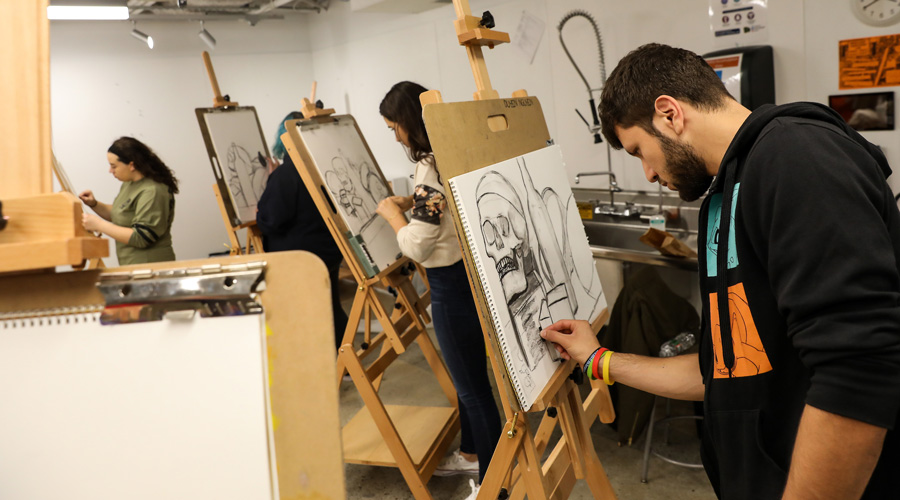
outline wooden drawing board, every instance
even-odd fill
[[[441,176],[446,179],[526,153],[546,147],[550,138],[539,100],[533,97],[450,103],[428,104],[423,109],[423,116]],[[498,378],[498,385],[503,388],[516,410],[520,408],[513,387],[511,378],[502,361],[501,348],[496,342],[497,336],[488,315],[481,314],[482,330],[490,332],[491,344],[498,364],[504,367],[502,378]],[[471,285],[480,311],[491,311],[478,279]],[[491,130],[487,117],[503,116],[507,129],[496,131]],[[467,269],[476,269],[471,253],[462,239],[461,244]],[[547,398],[539,398],[534,407],[535,411],[546,409]],[[458,213],[454,198],[448,195],[447,200],[453,214]],[[458,217],[454,216],[457,234],[465,234]]]
[[[379,202],[393,193],[378,165],[355,120],[349,115],[335,115],[304,120],[291,120],[286,123],[286,133],[282,139],[314,201],[328,224],[337,243],[351,246],[353,257],[346,256],[348,261],[354,261],[366,277],[370,278],[392,265],[402,257],[393,228],[374,211]]]
[[[593,381],[590,395],[584,403],[568,375],[581,368],[572,360],[562,363],[529,411],[546,411],[537,432],[532,432],[524,418],[497,340],[497,334],[489,317],[490,307],[481,286],[472,254],[463,236],[459,241],[487,344],[495,377],[503,395],[501,401],[507,421],[505,437],[501,438],[480,490],[485,498],[492,498],[506,486],[511,486],[510,498],[519,499],[526,497],[536,499],[567,498],[577,479],[585,479],[596,498],[616,498],[594,449],[589,433],[590,424],[598,417],[607,424],[615,419],[608,391],[603,382]],[[440,96],[432,91],[422,96],[424,121],[435,156],[437,168],[443,178],[447,179],[546,147],[550,138],[539,100],[518,91],[514,98],[480,100],[455,103],[440,103]],[[541,462],[552,432],[558,423],[564,434],[545,462]],[[464,233],[453,196],[447,198],[458,236]],[[607,310],[594,322],[595,331],[608,319]]]
[[[225,208],[232,226],[236,227],[256,220],[256,204],[264,189],[268,176],[267,160],[270,156],[264,134],[254,107],[250,106],[233,107],[196,108],[195,111],[216,181],[223,198]]]
[[[277,470],[277,484],[272,485],[279,499],[315,498],[341,500],[345,498],[338,395],[335,385],[335,355],[331,341],[333,330],[328,272],[321,260],[306,251],[266,253],[266,286],[259,296],[269,330],[265,338],[267,350],[260,362],[268,365],[268,404],[271,415],[271,432],[268,444],[272,470]],[[103,303],[103,298],[95,285],[102,273],[117,273],[147,269],[160,270],[259,262],[261,256],[240,256],[190,261],[181,261],[122,267],[103,271],[97,270],[62,273],[39,273],[0,277],[0,313],[46,309],[90,307]],[[51,440],[60,429],[46,429],[45,433],[33,436],[34,440]],[[4,456],[4,450],[0,448],[0,462],[19,458]],[[125,349],[129,341],[126,335],[121,340]],[[134,470],[134,475],[148,474],[148,471]],[[159,335],[170,334],[163,329]],[[1,329],[0,334],[10,334]]]

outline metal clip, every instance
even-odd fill
[[[263,312],[261,305],[255,300],[256,293],[263,288],[263,280],[266,263],[264,261],[221,266],[216,264],[192,268],[167,269],[158,271],[146,270],[101,274],[97,286],[105,299],[106,305],[100,319],[102,324],[157,321],[178,311],[198,311],[202,317],[256,314]]]

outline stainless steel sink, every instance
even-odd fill
[[[592,250],[594,257],[599,258],[662,266],[696,271],[698,266],[696,258],[680,258],[665,256],[661,254],[655,249],[638,240],[646,231],[648,226],[637,221],[628,220],[620,222],[591,220],[593,221],[583,221],[587,238]]]

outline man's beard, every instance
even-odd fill
[[[665,158],[668,175],[667,183],[674,186],[677,190],[681,199],[685,201],[695,201],[708,190],[713,178],[706,171],[705,164],[693,147],[685,143],[673,140],[661,134],[656,134]]]

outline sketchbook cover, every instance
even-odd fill
[[[335,117],[334,121],[323,123],[298,122],[298,131],[312,158],[327,188],[327,194],[352,233],[352,237],[368,259],[375,270],[387,268],[402,255],[394,231],[387,221],[375,212],[380,201],[391,196],[391,192],[350,115]]]
[[[564,162],[558,145],[546,148],[451,178],[449,184],[491,314],[499,345],[522,408],[528,410],[559,366],[549,351],[554,348],[540,337],[540,331],[558,320],[573,318],[594,321],[607,305],[586,236],[567,177]]]

